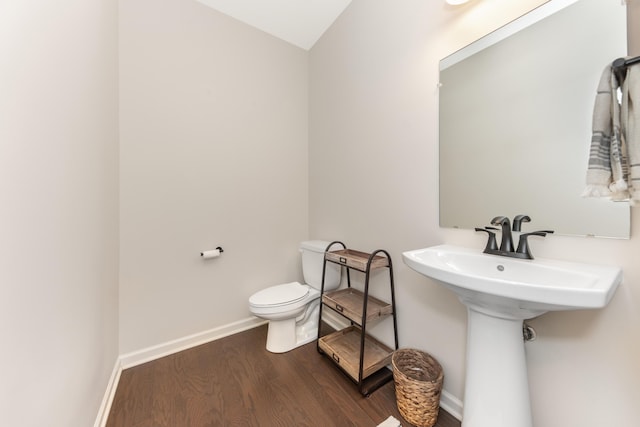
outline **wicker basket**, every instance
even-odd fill
[[[443,371],[441,366],[433,357],[426,353],[415,349],[401,349],[394,352],[392,358],[393,373],[395,385],[395,390],[398,409],[403,418],[415,425],[421,427],[431,427],[435,425],[438,415],[440,397],[443,380]]]

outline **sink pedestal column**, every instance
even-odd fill
[[[513,319],[495,316],[487,309],[476,307],[468,301],[463,301],[468,308],[468,322],[466,379],[462,427],[532,427],[532,421],[522,327],[523,319]]]

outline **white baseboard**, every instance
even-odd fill
[[[343,317],[335,313],[331,310],[324,309],[322,315],[323,319],[321,320],[334,329],[339,330],[347,327],[351,324]]]
[[[94,427],[104,427],[107,422],[109,414],[122,371],[125,369],[203,344],[265,324],[268,321],[254,317],[252,317],[206,331],[188,336],[151,347],[119,356],[116,362],[95,421]]]
[[[463,406],[463,402],[459,399],[450,393],[449,394],[446,390],[442,390],[440,401],[440,406],[457,419],[461,421],[462,420]]]
[[[269,322],[255,317],[251,317],[239,321],[206,331],[188,336],[119,356],[115,363],[106,391],[95,422],[94,427],[105,427],[122,371],[122,370],[200,345],[260,326]],[[461,421],[463,402],[443,389],[439,405],[457,419]],[[342,329],[348,325],[341,316],[335,315],[328,310],[327,317],[323,319],[327,324],[336,329]]]
[[[126,369],[141,364],[175,353],[203,344],[265,324],[267,320],[251,317],[216,328],[184,337],[144,349],[128,353],[120,356],[120,360],[122,364],[122,369]]]
[[[111,406],[113,401],[122,370],[121,359],[117,358],[110,378],[97,416],[93,427],[103,427],[106,425]]]

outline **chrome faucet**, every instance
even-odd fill
[[[551,230],[543,230],[526,233],[522,233],[519,238],[518,247],[514,250],[512,231],[521,232],[521,227],[523,222],[530,222],[531,218],[526,215],[516,215],[513,220],[513,229],[511,225],[509,218],[505,216],[497,216],[491,220],[491,224],[497,226],[501,226],[501,242],[498,248],[494,231],[498,229],[491,227],[475,228],[476,231],[488,232],[488,239],[487,244],[483,252],[489,254],[526,259],[534,259],[529,249],[528,236],[539,236],[543,237],[555,231]]]

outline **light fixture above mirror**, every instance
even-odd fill
[[[447,4],[454,5],[460,5],[465,3],[469,1],[470,0],[445,0]]]

